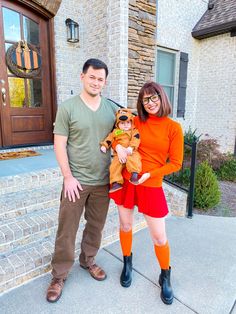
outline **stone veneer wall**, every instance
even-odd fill
[[[145,81],[149,80],[154,78],[155,68],[156,33],[156,0],[129,0],[129,55],[128,88],[128,107],[135,109],[139,90]]]
[[[171,215],[183,217],[187,215],[187,204],[188,194],[178,188],[174,187],[169,184],[165,182],[163,182],[163,188],[167,202],[169,210]]]

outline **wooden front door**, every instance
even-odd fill
[[[52,142],[52,109],[53,105],[52,90],[52,84],[50,74],[50,51],[49,28],[49,21],[38,15],[16,1],[12,1],[0,0],[0,147],[6,147],[17,146]],[[6,57],[6,52],[9,47],[22,40],[37,48],[41,57],[41,69],[37,76],[30,78],[22,78],[11,72],[7,66]]]

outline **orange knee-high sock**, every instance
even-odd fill
[[[120,230],[120,242],[123,255],[124,256],[129,256],[131,255],[132,241],[132,229],[127,232]]]
[[[154,245],[156,255],[161,269],[168,269],[169,271],[170,261],[170,249],[168,241],[167,241],[165,245],[162,246]]]

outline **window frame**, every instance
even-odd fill
[[[180,51],[173,49],[172,49],[157,45],[156,49],[155,68],[155,80],[158,84],[158,70],[157,66],[158,62],[158,51],[161,51],[169,53],[174,55],[175,57],[174,76],[173,74],[174,79],[173,92],[173,103],[171,103],[172,107],[172,116],[176,117],[177,115],[177,111],[178,91],[178,84],[179,78],[178,80],[179,74],[180,55]],[[165,85],[160,84],[164,87]]]

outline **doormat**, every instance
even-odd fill
[[[24,151],[12,152],[0,153],[0,161],[3,160],[15,159],[20,158],[30,157],[37,156],[41,155],[41,154],[35,151],[31,150],[28,150]]]

